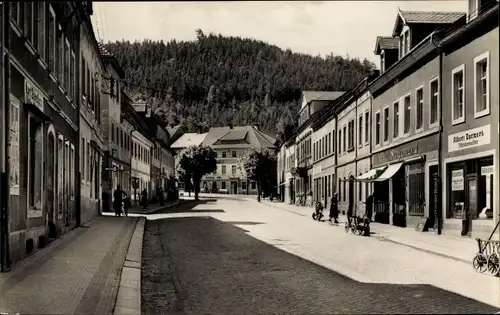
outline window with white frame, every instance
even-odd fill
[[[360,115],[358,118],[358,145],[361,146],[363,145],[363,115]]]
[[[461,123],[465,121],[465,84],[464,80],[465,76],[465,67],[466,66],[462,65],[452,70],[452,123],[454,124]]]
[[[20,135],[19,120],[20,114],[19,107],[20,109],[20,104],[19,100],[12,95],[10,95],[10,121],[9,144],[9,179],[10,195],[19,195],[20,175],[20,145],[19,147]]]
[[[221,173],[224,174],[226,174],[226,165],[222,165]]]
[[[430,87],[429,91],[430,95],[430,122],[429,120],[430,125],[436,124],[438,122],[439,100],[439,78],[434,78],[436,79],[431,80],[429,85]]]
[[[46,53],[45,49],[46,45],[46,30],[45,25],[46,27],[45,7],[46,3],[42,1],[34,2],[34,18],[33,27],[34,25],[33,43],[42,61],[46,61]]]
[[[53,6],[49,4],[48,37],[48,62],[49,68],[53,71],[55,71],[56,67],[55,68],[56,52],[56,22],[55,13],[52,7]]]
[[[411,97],[412,96],[409,95],[405,96],[403,101],[404,111],[404,134],[409,134],[410,130],[411,122]]]
[[[475,69],[474,76],[474,99],[475,117],[480,117],[486,115],[490,113],[489,90],[489,52],[486,52],[474,58],[474,65]]]
[[[348,127],[344,125],[343,130],[344,137],[343,138],[343,152],[346,152],[347,150],[347,144],[349,136],[348,133],[347,128]]]
[[[72,50],[71,52],[70,67],[70,91],[69,95],[75,103],[77,99],[76,94],[76,58],[75,54]]]
[[[58,23],[57,27],[56,42],[56,53],[57,55],[55,60],[56,64],[56,73],[60,84],[63,85],[64,83],[64,79],[63,75],[64,71],[63,65],[64,61],[64,38],[63,33],[61,29],[61,27]]]
[[[376,145],[380,145],[380,141],[381,139],[380,135],[381,131],[381,121],[380,112],[377,112],[375,118],[375,130],[376,128],[375,137],[375,143]]]
[[[385,107],[383,112],[384,118],[384,136],[383,134],[384,140],[382,141],[387,142],[389,139],[389,127],[390,121],[389,110],[389,106]]]
[[[236,173],[236,165],[232,165],[232,169],[231,170],[233,175],[237,174]]]
[[[423,120],[424,100],[423,87],[421,87],[416,90],[416,124],[415,129],[418,130],[422,130],[423,128]]]
[[[365,114],[365,144],[367,144],[369,143],[370,131],[370,112],[367,111]]]
[[[29,158],[28,165],[28,202],[30,208],[38,210],[42,210],[42,190],[43,184],[42,177],[43,155],[43,125],[41,121],[32,116],[29,116],[29,124],[28,153]]]
[[[10,17],[12,22],[22,31],[23,25],[22,21],[24,20],[24,6],[22,2],[14,2],[10,3]]]
[[[343,151],[342,149],[343,137],[342,139],[343,135],[342,130],[341,128],[338,133],[338,138],[339,136],[338,143],[338,152],[340,155]]]
[[[393,138],[397,138],[399,135],[399,122],[400,118],[399,105],[399,100],[397,100],[397,101],[393,103]]]
[[[24,28],[25,32],[24,33],[28,42],[30,42],[33,46],[34,40],[34,31],[33,26],[34,16],[34,3],[32,2],[24,2],[25,8],[25,23]]]

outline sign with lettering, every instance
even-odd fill
[[[452,176],[451,181],[452,191],[463,191],[464,189],[464,171],[462,170],[455,170],[453,171],[452,172]]]
[[[43,112],[44,112],[44,100],[42,92],[37,88],[27,79],[25,79],[25,89],[24,102],[27,104],[31,104],[35,106]]]
[[[431,152],[438,149],[438,137],[435,135],[433,135],[414,141],[403,144],[397,147],[393,147],[381,152],[374,153],[372,156],[372,162],[373,166],[377,166],[393,162],[401,161],[417,155],[420,155]]]
[[[492,165],[490,166],[485,166],[481,167],[481,176],[486,176],[493,175],[494,173],[494,166]]]
[[[481,146],[489,144],[491,140],[490,125],[487,125],[480,127],[457,133],[448,136],[448,152],[453,152]]]

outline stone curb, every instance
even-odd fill
[[[113,314],[118,315],[132,314],[137,315],[141,315],[141,272],[142,250],[143,237],[146,219],[145,217],[141,217],[136,225],[132,238],[130,242],[127,254],[121,273],[121,277]]]
[[[376,234],[369,236],[377,239],[381,241],[389,242],[400,245],[408,247],[419,251],[428,253],[434,255],[460,262],[465,263],[470,265],[472,262],[472,260],[469,261],[464,259],[445,254],[413,245],[408,243],[394,240],[387,236],[379,235]],[[270,202],[261,202],[261,203],[271,207],[290,212],[302,216],[307,216],[307,215],[291,210],[281,207]]]

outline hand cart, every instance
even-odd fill
[[[473,265],[474,269],[482,273],[488,271],[491,275],[496,276],[500,276],[500,241],[492,240],[491,239],[494,234],[497,230],[500,224],[500,220],[496,225],[493,231],[487,240],[483,240],[479,238],[476,238],[478,245],[479,250],[473,259]]]

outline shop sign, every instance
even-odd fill
[[[43,112],[44,112],[44,100],[42,92],[37,88],[27,79],[25,79],[25,93],[24,97],[26,105],[27,104],[31,104],[35,106]]]
[[[493,175],[494,173],[494,166],[492,165],[490,166],[485,166],[481,167],[481,176],[486,176]]]
[[[463,191],[464,189],[464,174],[463,170],[456,170],[452,171],[452,176],[451,181],[452,187],[452,191]]]
[[[489,144],[491,140],[490,125],[486,125],[480,127],[457,133],[448,136],[448,152],[452,152],[481,146]]]
[[[403,144],[397,147],[391,148],[381,152],[375,153],[372,156],[372,165],[377,166],[390,163],[404,160],[417,155],[420,155],[434,151],[438,149],[438,145],[437,136],[429,136],[424,138]]]

